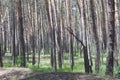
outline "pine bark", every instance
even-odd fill
[[[18,0],[18,20],[19,24],[18,22],[19,26],[18,24],[19,29],[18,27],[19,35],[19,39],[20,47],[21,61],[21,66],[24,67],[26,66],[25,51],[25,47],[24,36],[24,31],[23,22],[22,11],[22,7],[21,0]]]
[[[119,22],[119,26],[117,26],[117,48],[119,57],[119,61],[120,59],[120,0],[118,0],[118,11],[119,9],[118,14]],[[120,66],[120,61],[119,63]]]
[[[13,58],[13,64],[14,66],[16,62],[15,58],[16,60],[15,48],[16,50],[15,43],[15,28],[16,30],[15,25],[15,11],[14,0],[11,0],[11,11],[10,15],[11,13],[10,18],[10,26],[12,31],[11,32],[12,37],[11,38],[11,50]]]
[[[106,75],[113,75],[113,71],[114,63],[113,64],[114,60],[114,44],[115,40],[114,42],[115,32],[115,15],[114,17],[115,13],[115,9],[114,0],[108,0],[107,6],[108,14],[108,26],[107,27],[108,31],[107,40],[108,38],[107,43],[107,56],[106,69]]]
[[[73,41],[72,34],[69,34],[69,48],[70,60],[70,64],[72,71],[74,66],[74,62],[73,49]],[[66,14],[67,18],[66,16],[67,20],[66,18],[67,26],[67,27],[72,33],[73,31],[71,27],[70,18],[70,1],[68,0],[66,0],[66,12],[67,10]]]
[[[2,49],[1,51],[2,47],[2,43],[1,42],[2,38],[1,33],[2,35],[2,26],[0,25],[0,67],[3,67],[2,54]],[[2,10],[1,5],[1,0],[0,1],[0,23],[1,23]]]
[[[83,45],[84,55],[84,62],[85,72],[87,73],[91,73],[92,71],[92,65],[89,63],[92,62],[88,60],[90,59],[87,57],[89,57],[88,53],[88,49],[87,44],[88,43],[87,40],[87,16],[86,11],[87,13],[86,4],[86,0],[82,0],[82,5],[83,9],[82,9],[83,23],[83,35],[84,33],[83,39],[84,47]]]
[[[62,2],[63,1],[59,0],[57,4],[58,6],[58,16],[57,14],[58,20],[57,33],[57,37],[58,51],[58,62],[59,68],[62,68],[62,57],[63,53],[62,46],[62,38],[61,33],[62,35],[61,31],[62,25],[62,15],[61,11],[62,7]]]
[[[95,42],[95,52],[96,56],[95,63],[95,67],[96,73],[98,73],[100,68],[100,52],[99,41],[97,29],[97,18],[96,20],[97,17],[95,11],[95,5],[94,0],[90,0],[90,5],[91,13],[92,23],[92,27],[93,35]]]

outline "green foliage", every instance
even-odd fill
[[[120,78],[120,67],[119,66],[115,66],[114,70],[115,74],[115,78],[116,77]]]
[[[116,75],[116,77],[120,78],[120,70]]]
[[[65,59],[63,60],[68,60],[69,58],[69,53],[64,53],[63,58]]]
[[[21,64],[21,56],[17,56],[16,59],[16,65],[19,67]]]
[[[8,67],[12,67],[12,64],[11,57],[7,55],[8,56],[3,57],[3,65],[5,68]]]
[[[12,67],[12,63],[10,62],[6,62],[5,64],[4,62],[4,67],[7,68],[8,67]]]
[[[77,52],[76,54],[75,52],[74,57],[79,57],[80,56]]]
[[[70,65],[69,57],[69,53],[64,53],[64,57],[63,57],[64,59],[62,69],[59,69],[57,64],[57,71],[60,72],[83,72],[84,74],[84,61],[83,57],[84,56],[80,57],[80,53],[79,52],[75,54],[74,53],[74,58],[75,62],[73,70],[71,70]],[[39,68],[37,63],[38,61],[37,62],[38,58],[37,60],[38,56],[37,54],[36,57],[36,64],[34,65],[32,65],[32,54],[29,55],[30,58],[29,63],[28,61],[26,67],[31,69],[35,71],[44,72],[42,73],[47,72],[52,72],[52,69],[50,63],[50,55],[48,54],[43,55],[43,53],[40,58],[40,61]],[[100,70],[100,72],[99,73],[95,73],[95,54],[90,55],[92,56],[93,66],[92,65],[93,73],[94,74],[96,74],[100,76],[105,76],[106,64],[106,54],[101,55],[103,56],[103,63],[101,63]],[[8,55],[6,55],[3,60],[4,60],[4,67],[16,67],[12,65],[12,61],[10,56]],[[120,77],[120,66],[119,68],[116,64],[115,66],[114,69],[114,76],[116,77]],[[17,56],[19,57],[16,57],[16,66],[19,67],[20,67],[21,60],[21,56]]]
[[[104,76],[105,75],[106,65],[104,64],[102,64],[100,68],[99,74],[98,72],[97,75]]]
[[[42,72],[51,72],[52,70],[49,63],[45,62],[47,63],[43,63],[39,65],[41,67],[38,67],[38,64],[32,65],[31,63],[27,63],[27,68],[29,68],[33,70],[36,70]]]
[[[63,64],[63,68],[61,69],[58,68],[57,71],[59,72],[84,72],[84,68],[83,63],[76,63],[74,67],[74,70],[72,71],[70,67],[70,64],[66,62]],[[27,63],[27,68],[29,68],[33,70],[36,70],[42,72],[52,72],[52,71],[51,67],[49,63],[41,63],[39,68],[37,64],[33,65],[31,63]],[[81,66],[80,67],[80,65],[81,65]]]

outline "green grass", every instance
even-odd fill
[[[58,65],[57,66],[57,71],[60,72],[83,72],[84,74],[84,61],[83,57],[80,57],[80,53],[76,53],[74,56],[75,60],[75,62],[73,70],[71,70],[69,60],[69,55],[68,53],[64,53],[64,62],[61,70],[60,68],[59,70]],[[39,68],[37,62],[38,58],[37,60],[38,56],[36,52],[36,64],[34,65],[32,65],[32,54],[29,55],[30,58],[31,56],[30,61],[31,62],[27,62],[27,66],[26,67],[31,69],[34,70],[42,72],[52,72],[52,69],[50,63],[50,55],[46,54],[44,55],[42,54],[40,58],[42,59],[40,59],[40,63]],[[101,76],[105,76],[106,58],[106,54],[102,55],[104,56],[103,61],[103,62],[100,67],[100,71],[99,73],[95,73],[95,56],[96,55],[92,54],[92,58],[93,64],[92,68],[93,70],[93,74],[96,74]],[[14,67],[13,65],[12,64],[11,58],[9,53],[8,52],[4,58],[3,57],[4,63],[4,67]],[[119,67],[115,65],[114,70],[114,76],[116,76],[120,77],[120,67]],[[16,59],[17,65],[15,67],[18,66],[18,67],[21,65],[19,65],[21,61],[20,62],[20,57],[17,57]]]
[[[51,69],[49,64],[41,64],[39,68],[37,64],[33,65],[29,63],[28,65],[27,63],[27,68],[29,68],[33,70],[36,70],[42,72],[51,72],[53,70]]]

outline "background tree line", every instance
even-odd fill
[[[29,53],[30,54],[32,54],[32,65],[38,64],[38,68],[39,66],[41,53],[46,54],[50,54],[50,63],[53,71],[57,71],[57,68],[62,68],[64,62],[64,58],[62,57],[66,54],[69,54],[69,58],[70,66],[73,71],[75,63],[75,59],[74,55],[79,52],[81,56],[84,56],[84,64],[85,72],[88,73],[92,73],[93,71],[93,66],[95,66],[95,70],[97,74],[98,73],[102,64],[104,64],[104,59],[103,61],[104,54],[107,54],[106,61],[106,70],[105,74],[112,75],[114,71],[114,65],[120,66],[120,31],[120,26],[119,22],[120,16],[120,1],[118,0],[0,0],[0,66],[3,67],[4,65],[3,59],[7,52],[10,51],[11,55],[12,64],[15,65],[18,63],[16,61],[18,56],[20,56],[21,64],[20,66],[25,67],[28,61],[29,63],[30,59]],[[95,61],[92,60],[92,54],[95,55]],[[37,55],[39,57],[34,57]],[[92,63],[95,62],[95,64]]]

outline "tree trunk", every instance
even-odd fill
[[[59,0],[57,4],[58,6],[58,16],[57,14],[58,18],[58,22],[57,33],[57,37],[58,51],[58,62],[59,68],[62,68],[62,53],[63,55],[62,51],[63,53],[62,48],[62,38],[61,33],[62,35],[61,31],[62,25],[62,11],[61,13],[62,6],[62,2],[63,1]]]
[[[107,6],[108,14],[108,29],[107,27],[108,31],[108,33],[107,40],[108,38],[107,45],[107,57],[106,70],[106,75],[113,75],[113,71],[114,63],[113,64],[114,60],[113,62],[114,58],[113,56],[115,55],[113,55],[114,51],[114,43],[115,29],[115,15],[114,17],[115,13],[115,11],[114,13],[115,9],[114,0],[108,0]]]
[[[90,5],[91,13],[92,21],[93,25],[92,23],[92,29],[95,42],[95,52],[96,56],[95,63],[95,67],[96,73],[98,73],[100,68],[100,54],[99,41],[97,29],[97,24],[96,20],[97,22],[96,18],[97,18],[95,11],[95,7],[94,0],[90,0]]]
[[[52,5],[51,9],[52,13],[51,11],[52,15],[52,21],[53,27],[52,25],[53,33],[52,31],[53,39],[53,60],[54,62],[53,67],[53,71],[56,72],[57,70],[57,66],[56,53],[56,39],[55,41],[56,37],[56,33],[57,23],[57,18],[55,5],[55,1],[53,0],[51,0],[51,7]]]
[[[49,1],[45,0],[45,2],[47,13],[49,24],[50,28],[49,26],[50,32],[50,36],[51,50],[51,64],[53,72],[56,72],[57,70],[56,56],[56,47],[55,36],[55,32],[56,22],[53,20],[57,20],[52,18],[54,17],[52,16],[56,17],[55,14],[55,10],[54,6],[55,8],[54,1],[50,1],[50,0]],[[54,24],[54,22],[55,22],[55,23]]]
[[[11,32],[12,37],[11,38],[11,47],[12,45],[11,50],[13,58],[13,65],[15,65],[15,60],[16,56],[15,51],[16,47],[15,46],[15,13],[14,2],[13,4],[14,0],[11,0],[11,11],[10,15],[11,13],[10,18],[10,26],[12,31]]]
[[[69,34],[69,48],[70,60],[70,64],[72,71],[74,66],[74,62],[73,49],[73,45],[72,34]],[[71,27],[70,18],[70,1],[68,0],[66,0],[66,9],[67,13],[66,11],[67,18],[66,16],[67,20],[66,18],[67,24],[67,28],[72,32],[73,32]]]
[[[119,12],[118,10],[119,22],[119,26],[117,26],[117,47],[119,58],[119,62],[120,60],[120,0],[118,0],[118,8]],[[119,64],[120,66],[120,61]]]
[[[103,42],[104,43],[103,46],[104,44],[103,48],[106,49],[107,43],[106,45],[107,41],[106,36],[107,38],[106,29],[106,17],[105,10],[106,12],[105,7],[105,5],[104,0],[101,0],[102,8],[102,18],[101,23],[102,21],[101,25],[102,23],[102,30]]]
[[[21,0],[18,0],[18,20],[19,24],[18,22],[19,26],[18,24],[19,29],[18,27],[19,35],[19,39],[20,47],[21,61],[21,66],[24,67],[26,66],[25,51],[25,47],[24,36],[24,31],[23,24],[22,11],[22,7]]]
[[[2,55],[1,46],[1,42],[0,44],[0,67],[3,67]]]
[[[3,38],[1,37],[2,31],[2,26],[0,24],[0,67],[3,67],[2,54],[1,47],[2,49],[1,45],[2,47],[1,39]],[[1,0],[0,1],[0,22],[1,24],[1,19],[2,11],[1,4]]]
[[[4,22],[4,41],[3,46],[4,56],[7,50],[7,24],[8,23]]]
[[[88,54],[87,41],[87,19],[86,21],[87,17],[86,11],[87,13],[86,8],[86,1],[84,0],[82,0],[83,5],[82,3],[83,10],[82,8],[81,12],[82,10],[82,16],[83,16],[82,20],[83,26],[82,24],[83,28],[83,35],[84,33],[83,39],[84,47],[83,45],[84,55],[84,62],[85,72],[87,73],[91,73],[92,71],[92,66],[90,62],[92,61],[89,61],[88,57],[89,55]]]

